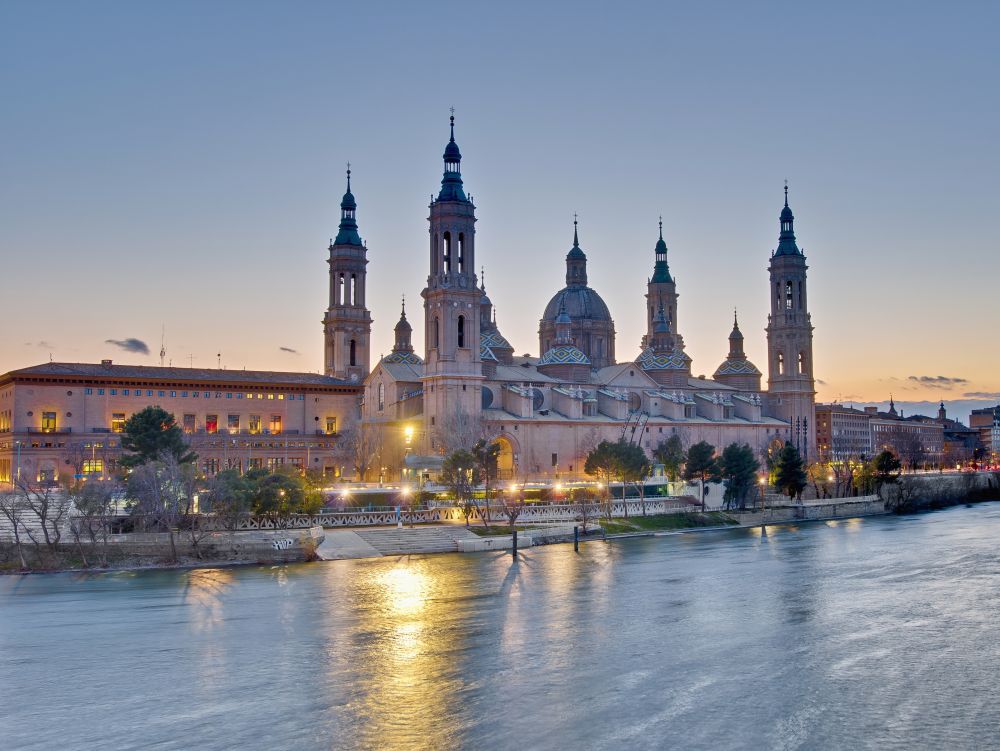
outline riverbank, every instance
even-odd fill
[[[109,535],[104,539],[68,543],[38,544],[22,541],[20,549],[8,540],[0,544],[0,574],[120,571],[128,570],[213,568],[227,566],[294,563],[318,560],[316,551],[326,537],[321,527],[305,530],[282,530],[267,532],[212,532],[195,537],[182,533],[136,533]]]

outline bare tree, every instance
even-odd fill
[[[463,410],[456,410],[448,414],[441,416],[439,420],[433,435],[434,445],[442,454],[449,455],[459,450],[468,450],[481,441],[489,443],[495,440],[499,435],[498,425],[492,421],[484,419],[481,415],[469,413]]]
[[[185,476],[195,472],[192,464],[181,465],[172,455],[164,455],[160,460],[147,462],[136,467],[129,477],[128,492],[133,512],[147,528],[166,530],[169,534],[172,561],[177,561],[175,532],[181,519],[191,508],[192,500],[189,494],[194,484]]]
[[[66,491],[77,513],[70,519],[70,530],[76,543],[84,566],[89,566],[87,550],[96,555],[99,567],[108,566],[109,535],[117,501],[122,492],[120,484],[114,480],[92,480],[69,485]]]
[[[508,526],[513,530],[517,520],[524,508],[525,504],[524,498],[511,491],[510,493],[501,495],[500,498],[504,514],[508,522]]]
[[[361,481],[365,481],[372,468],[381,466],[383,435],[382,425],[359,422],[339,433],[335,448],[335,455],[339,461],[351,466]]]
[[[578,520],[581,522],[582,532],[586,535],[589,522],[598,512],[599,506],[594,491],[590,488],[582,487],[571,490],[571,499],[572,507]]]
[[[20,562],[21,570],[27,570],[28,566],[24,554],[21,533],[24,528],[23,518],[28,512],[27,508],[19,494],[13,491],[0,491],[0,513],[10,526],[16,551]]]
[[[36,550],[40,550],[43,542],[51,561],[55,560],[57,547],[61,539],[65,523],[73,504],[58,487],[48,483],[34,483],[23,479],[15,481],[15,491],[21,498],[37,526],[34,523],[24,526],[25,533],[35,545]]]

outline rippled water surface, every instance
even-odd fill
[[[907,517],[877,518],[770,528],[766,537],[751,529],[601,543],[528,549],[516,564],[501,554],[433,556],[256,568],[0,578],[0,749],[449,749],[1000,748],[1000,503]]]

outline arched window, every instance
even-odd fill
[[[379,382],[378,387],[378,395],[377,399],[378,407],[378,411],[384,411],[385,393],[384,383]]]
[[[351,341],[350,339],[349,354],[349,366],[356,366],[356,342],[353,338]]]
[[[357,281],[356,274],[352,274],[350,280],[350,305],[357,305],[358,301],[357,294]]]
[[[798,374],[806,374],[806,361],[805,354],[801,351],[798,355]]]
[[[434,237],[431,255],[431,274],[438,274],[438,263],[439,237],[436,233]]]
[[[461,274],[465,272],[465,256],[464,237],[464,233],[459,233],[458,238],[458,270]]]
[[[336,304],[341,305],[345,304],[345,275],[340,272],[337,284],[337,295]]]
[[[435,318],[433,322],[432,341],[432,345],[435,349],[439,347],[439,319]]]
[[[443,236],[443,270],[446,274],[451,272],[451,237],[450,232],[445,232]]]
[[[798,303],[797,307],[801,310],[803,307],[803,294],[802,284],[803,284],[800,280],[798,283]]]
[[[785,375],[785,364],[784,357],[783,353],[779,353],[777,358],[778,370],[778,375]]]
[[[457,345],[460,349],[465,347],[465,317],[460,315],[457,322]]]
[[[786,281],[785,286],[785,306],[786,310],[791,310],[793,306],[793,285],[791,281]]]

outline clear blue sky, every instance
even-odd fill
[[[369,283],[376,353],[389,350],[400,295],[406,292],[415,323],[426,269],[426,204],[439,183],[449,106],[455,106],[466,184],[479,205],[478,252],[503,331],[519,352],[537,352],[537,323],[546,301],[561,285],[575,210],[593,285],[607,300],[617,325],[619,360],[636,355],[659,213],[681,295],[678,321],[698,373],[711,373],[725,355],[733,305],[739,308],[750,357],[763,367],[768,255],[776,243],[783,179],[789,180],[799,239],[807,254],[821,398],[931,400],[1000,392],[997,327],[1000,89],[1000,5],[993,3],[254,3],[8,2],[1,6],[0,230],[6,310],[0,337],[0,372],[49,359],[155,362],[163,323],[173,364],[215,365],[217,351],[227,367],[315,370],[321,367],[321,318],[326,302],[326,243],[336,230],[345,161],[352,160],[361,232],[370,248]],[[106,339],[147,341],[151,356],[124,352]]]

